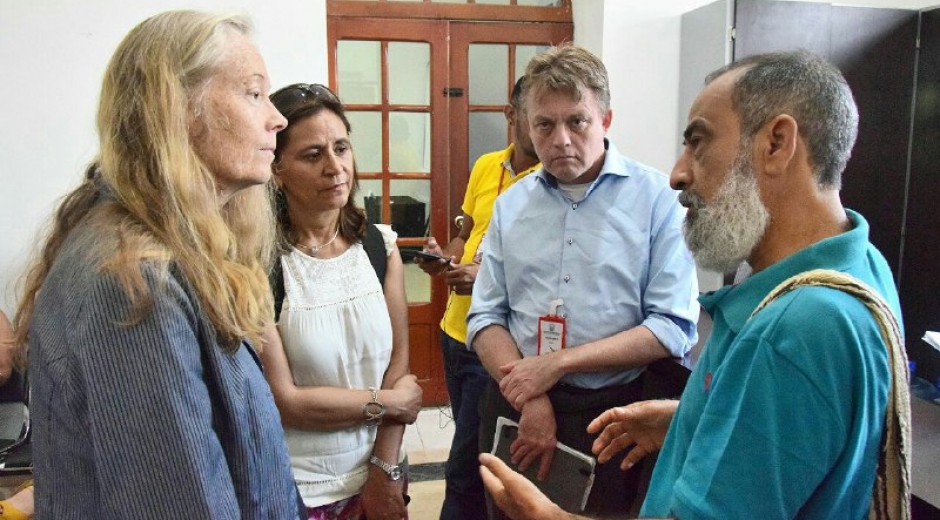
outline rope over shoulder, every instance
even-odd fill
[[[887,347],[892,379],[887,402],[885,425],[869,516],[870,520],[909,520],[911,495],[911,420],[908,365],[901,332],[896,318],[885,300],[865,283],[848,274],[832,270],[818,269],[800,273],[782,282],[765,297],[751,314],[751,318],[768,305],[784,294],[802,286],[821,286],[843,291],[859,299],[871,311],[879,325],[881,333]]]

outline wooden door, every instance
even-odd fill
[[[459,214],[471,165],[480,154],[507,146],[508,130],[502,112],[516,79],[522,74],[529,58],[552,44],[572,39],[572,23],[475,22],[423,19],[373,18],[358,16],[329,16],[328,27],[330,82],[348,109],[360,183],[357,202],[365,208],[370,221],[390,224],[399,233],[399,248],[420,248],[429,234],[444,244],[457,233],[452,217]],[[409,331],[411,367],[423,387],[425,406],[448,403],[439,343],[439,323],[446,307],[447,289],[439,279],[429,277],[412,264],[406,264],[406,291],[409,303]],[[497,55],[498,68],[488,60]]]
[[[397,233],[399,248],[421,248],[429,232],[441,236],[446,235],[448,142],[447,99],[441,95],[447,76],[447,25],[438,21],[369,19],[363,18],[331,18],[327,28],[330,47],[330,81],[347,108],[360,183],[357,203],[364,207],[371,222],[391,224]],[[443,284],[427,276],[414,264],[405,263],[406,292],[409,304],[410,364],[423,389],[425,405],[446,404],[447,397],[438,338],[439,322],[446,298]]]

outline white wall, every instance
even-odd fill
[[[668,173],[676,158],[677,144],[681,138],[676,122],[680,115],[677,110],[679,63],[680,15],[714,0],[635,1],[631,0],[573,0],[576,41],[601,57],[608,66],[612,95],[613,122],[608,135],[621,152]],[[839,5],[919,9],[939,4],[940,0],[838,0]]]
[[[681,14],[708,4],[714,0],[627,1],[619,0],[573,0],[575,28],[575,40],[602,58],[607,67],[610,79],[613,120],[608,135],[621,152],[668,174],[676,159],[681,130],[678,124],[680,27]],[[838,4],[875,7],[889,7],[918,9],[936,5],[939,0],[839,0]],[[723,284],[722,274],[699,270],[699,286],[702,291],[716,289]]]
[[[177,8],[242,11],[253,17],[257,27],[257,40],[275,87],[294,82],[327,81],[325,0],[87,0],[80,2],[61,0],[34,0],[27,2],[0,0],[0,115],[0,255],[0,309],[9,313],[15,307],[15,284],[28,257],[58,199],[76,185],[83,168],[96,152],[94,117],[101,75],[116,45],[131,27],[155,12]],[[614,119],[609,135],[622,151],[667,173],[673,164],[679,131],[676,125],[680,15],[711,0],[574,0],[575,40],[602,57],[610,70]],[[888,7],[921,8],[936,4],[939,0],[840,0],[842,4]]]
[[[98,150],[94,122],[102,73],[117,44],[132,27],[154,13],[172,9],[196,9],[247,13],[256,24],[256,40],[267,64],[274,88],[297,81],[327,81],[325,0],[133,0],[91,0],[78,2],[64,0],[0,1],[0,115],[0,251],[0,308],[9,314],[15,307],[18,294],[15,284],[58,199],[78,183],[83,168]]]

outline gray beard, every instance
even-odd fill
[[[762,238],[769,222],[770,216],[760,199],[759,191],[747,152],[741,152],[737,157],[726,180],[711,203],[706,204],[699,195],[687,190],[680,195],[680,200],[691,209],[686,217],[683,229],[686,242],[697,263],[701,267],[723,273],[733,272],[742,261],[746,260]]]

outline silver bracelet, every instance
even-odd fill
[[[363,405],[362,411],[366,419],[365,424],[371,428],[380,424],[386,412],[385,406],[378,402],[378,390],[374,387],[369,387],[369,391],[371,392],[371,401]]]

